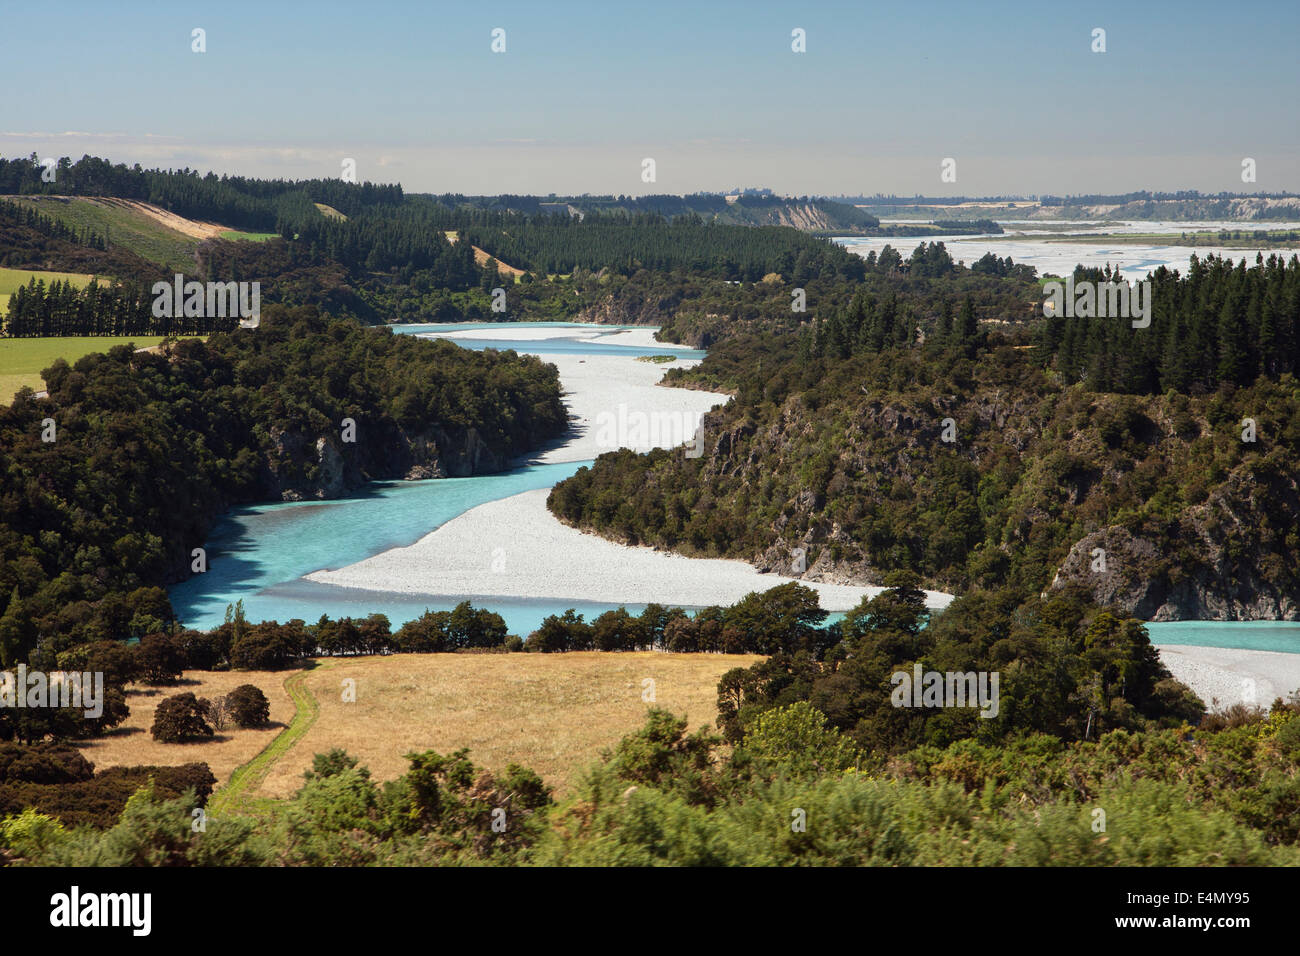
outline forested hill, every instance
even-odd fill
[[[691,459],[674,452],[608,454],[553,490],[549,507],[562,519],[618,539],[696,554],[746,559],[765,569],[787,571],[794,548],[804,548],[811,578],[876,583],[893,570],[910,570],[941,590],[1012,586],[1028,597],[1054,585],[1081,584],[1098,602],[1144,618],[1300,618],[1300,396],[1295,343],[1300,341],[1300,262],[1273,260],[1248,270],[1212,260],[1183,277],[1164,276],[1156,283],[1152,325],[1137,330],[1126,320],[1061,319],[1048,324],[981,324],[981,290],[961,273],[927,278],[928,291],[907,290],[908,278],[872,275],[870,288],[796,331],[754,331],[718,342],[696,370],[669,373],[670,381],[731,390],[736,399],[705,418],[705,455]],[[909,305],[913,297],[939,304],[937,319]]]
[[[86,156],[79,161],[59,160],[53,182],[42,181],[42,168],[32,159],[0,161],[0,194],[19,197],[0,204],[0,261],[33,269],[51,269],[68,259],[67,246],[82,247],[81,270],[129,281],[150,281],[150,271],[167,275],[180,271],[197,281],[259,281],[263,303],[306,305],[366,322],[567,319],[599,305],[611,290],[602,288],[589,295],[577,273],[598,273],[604,283],[651,271],[733,282],[756,281],[772,275],[862,277],[863,260],[837,245],[786,225],[761,225],[791,220],[782,204],[753,198],[723,207],[747,210],[744,226],[685,207],[659,210],[655,202],[559,216],[534,197],[407,196],[400,187],[327,180],[289,181],[206,175],[190,170],[144,170]],[[198,240],[96,197],[113,197],[149,203],[166,213],[253,233]],[[812,217],[794,225],[841,228],[875,220],[851,208],[807,201],[797,217]],[[507,311],[493,310],[492,289],[507,292]],[[140,303],[140,296],[128,290],[114,295],[118,301]],[[112,327],[101,318],[87,328]]]
[[[320,214],[313,204],[324,203],[348,216],[374,206],[400,205],[403,195],[400,185],[350,184],[336,178],[295,181],[207,175],[188,169],[176,170],[144,169],[138,164],[130,167],[87,155],[75,163],[66,157],[57,161],[52,183],[42,178],[45,171],[34,154],[26,159],[0,160],[0,195],[52,195],[112,197],[145,201],[181,215],[243,229],[264,231],[277,230],[280,223]]]
[[[812,197],[738,196],[727,197],[721,194],[692,194],[687,196],[666,195],[553,198],[506,196],[489,199],[461,200],[494,208],[531,214],[542,212],[577,216],[618,214],[631,215],[650,214],[670,219],[687,215],[724,225],[754,225],[789,226],[803,231],[849,233],[872,230],[879,225],[879,219],[852,205]]]
[[[493,351],[482,352],[319,317],[312,309],[289,310],[264,308],[259,329],[175,342],[161,355],[121,346],[46,370],[49,398],[36,401],[25,389],[10,408],[0,405],[0,664],[24,660],[40,635],[55,635],[66,644],[127,633],[116,615],[127,592],[188,576],[192,549],[202,545],[215,518],[230,505],[264,500],[336,497],[370,479],[476,474],[504,468],[511,459],[561,434],[568,425],[555,369],[535,358]]]

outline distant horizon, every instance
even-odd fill
[[[908,194],[879,191],[868,193],[781,192],[762,185],[747,185],[724,188],[704,188],[683,192],[656,191],[602,192],[595,191],[573,192],[469,192],[457,189],[412,189],[398,179],[359,179],[357,184],[398,185],[405,195],[463,195],[469,198],[489,198],[507,195],[547,198],[593,199],[626,197],[636,199],[654,196],[724,196],[744,193],[769,194],[771,198],[842,201],[854,199],[898,200],[900,204],[921,201],[998,203],[1003,202],[1032,202],[1047,199],[1077,199],[1085,197],[1118,197],[1145,193],[1170,198],[1179,193],[1196,194],[1185,198],[1300,198],[1300,192],[1284,190],[1223,191],[1209,192],[1192,187],[1164,188],[1141,187],[1115,191],[1086,190],[1078,193],[1052,192],[989,194],[985,195],[924,193]],[[203,176],[210,175],[259,179],[285,179],[291,181],[332,178],[328,176],[277,176],[252,174],[241,170],[159,165],[122,159],[112,155],[86,153],[82,156],[60,155],[51,157],[57,160],[66,158],[75,163],[85,156],[106,160],[114,165],[176,171],[188,168]],[[14,161],[30,157],[30,152],[24,155],[10,155],[0,150],[0,160]],[[39,151],[35,152],[40,159],[47,158]],[[8,134],[0,132],[0,141]]]

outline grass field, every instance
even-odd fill
[[[220,238],[235,241],[253,241],[258,242],[270,240],[278,237],[278,233],[254,233],[229,230],[221,233]]]
[[[467,746],[475,763],[497,771],[514,762],[537,771],[560,794],[570,791],[579,773],[628,733],[640,727],[651,705],[688,717],[692,729],[713,725],[716,718],[716,685],[723,672],[762,660],[751,655],[580,652],[563,654],[409,654],[351,659],[324,659],[301,671],[186,672],[180,684],[166,687],[129,686],[130,717],[104,737],[76,745],[97,768],[142,765],[170,766],[205,761],[219,782],[208,809],[213,815],[274,812],[274,799],[292,796],[315,755],[338,746],[359,759],[378,781],[394,779],[409,769],[404,753],[432,749],[445,754]],[[156,707],[163,698],[185,692],[212,699],[242,684],[259,686],[270,702],[270,723],[266,728],[221,730],[210,740],[187,744],[161,744],[150,733]],[[355,702],[342,701],[343,680],[355,681]],[[644,700],[646,678],[653,680],[653,703]]]
[[[394,779],[409,768],[404,753],[432,749],[444,754],[467,746],[475,763],[499,771],[512,762],[532,768],[561,793],[569,789],[576,774],[643,722],[650,704],[642,700],[644,678],[654,679],[655,705],[688,717],[693,729],[716,721],[716,682],[732,667],[747,666],[761,658],[741,655],[584,652],[548,655],[526,654],[475,655],[413,654],[327,661],[322,667],[304,672],[302,680],[319,710],[297,744],[268,768],[258,768],[265,776],[260,788],[249,790],[261,797],[289,797],[300,785],[314,755],[340,746],[368,766],[376,780]],[[356,702],[342,701],[342,680],[355,679]]]
[[[24,196],[10,197],[13,202],[30,207],[77,230],[91,229],[113,244],[122,246],[148,260],[182,272],[193,268],[195,251],[199,240],[162,224],[139,210],[102,200],[75,197]]]
[[[0,292],[7,295],[17,291],[18,287],[27,285],[32,278],[44,281],[47,285],[55,280],[64,281],[70,281],[78,288],[84,288],[94,276],[86,274],[67,273],[5,268],[0,267]],[[100,283],[110,280],[103,278]]]
[[[316,208],[326,217],[335,219],[346,220],[347,216],[340,212],[332,206],[322,203],[315,203]]]
[[[58,358],[63,358],[71,364],[83,356],[95,352],[104,352],[117,345],[134,343],[136,348],[153,347],[164,340],[159,336],[137,336],[107,337],[61,337],[12,339],[0,338],[0,404],[8,404],[19,389],[26,385],[37,391],[43,390],[45,386],[40,373]],[[10,272],[17,270],[0,270]]]
[[[294,712],[287,726],[276,736],[251,760],[235,768],[228,779],[222,779],[208,806],[209,813],[217,817],[230,814],[251,815],[273,815],[276,809],[274,799],[263,796],[254,796],[277,761],[292,749],[314,723],[319,714],[319,703],[305,686],[306,671],[296,671],[283,681],[282,689],[292,700]]]
[[[112,766],[157,765],[170,766],[193,762],[207,762],[220,784],[226,783],[237,768],[247,763],[276,739],[296,713],[294,703],[285,687],[287,672],[234,671],[230,672],[188,672],[182,684],[166,687],[132,685],[128,688],[127,702],[131,712],[127,720],[104,737],[77,744],[83,755],[99,770]],[[241,684],[254,684],[262,690],[270,703],[270,724],[265,728],[226,728],[207,741],[185,744],[165,744],[155,741],[150,733],[156,707],[165,697],[188,692],[211,699],[226,694]]]

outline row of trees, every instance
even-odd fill
[[[691,615],[681,608],[671,608],[652,602],[637,616],[622,608],[604,612],[589,623],[571,609],[560,615],[548,616],[524,644],[522,649],[546,653],[589,650],[612,651],[663,650],[682,653],[706,652],[736,654],[763,654],[804,652],[818,654],[838,641],[837,624],[825,629],[818,627],[828,615],[819,605],[815,591],[793,582],[752,593],[730,607],[709,606]]]
[[[227,296],[226,317],[207,316],[206,301],[201,315],[172,316],[171,309],[162,317],[154,315],[155,297],[149,287],[134,283],[99,284],[96,279],[80,289],[69,280],[52,280],[47,288],[43,280],[33,277],[27,285],[18,287],[10,298],[6,315],[0,318],[0,337],[17,338],[63,336],[168,336],[194,335],[233,330],[240,322],[238,293]]]
[[[638,615],[621,608],[603,613],[588,624],[574,610],[548,617],[526,640],[510,635],[500,614],[462,602],[450,611],[427,611],[394,630],[387,616],[376,612],[364,618],[322,616],[315,624],[300,620],[248,622],[241,601],[228,607],[224,624],[206,631],[182,628],[138,612],[131,624],[157,627],[132,644],[106,639],[76,646],[57,654],[59,668],[104,672],[116,687],[137,680],[160,686],[177,681],[185,670],[272,670],[298,665],[305,657],[450,652],[481,649],[500,649],[549,653],[580,650],[621,651],[664,650],[676,652],[769,653],[805,651],[818,654],[839,640],[837,626],[819,627],[827,616],[813,591],[794,582],[753,593],[730,607],[708,607],[690,615],[681,608],[651,603]]]

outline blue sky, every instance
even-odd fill
[[[1080,3],[675,2],[278,2],[122,3],[4,4],[5,75],[19,80],[0,104],[0,155],[80,156],[85,151],[125,162],[297,177],[338,175],[342,157],[355,158],[360,179],[401,182],[412,191],[675,193],[763,184],[784,193],[988,194],[1172,189],[1300,191],[1300,2]],[[1257,183],[1241,183],[1242,158],[1257,161]],[[944,157],[956,159],[957,182],[939,181]],[[807,53],[791,52],[791,30],[806,30]],[[191,52],[191,30],[206,30],[207,52]],[[491,30],[505,29],[506,53],[491,52]],[[1090,50],[1095,27],[1106,29],[1106,53]],[[645,157],[656,160],[656,183],[640,179]]]

